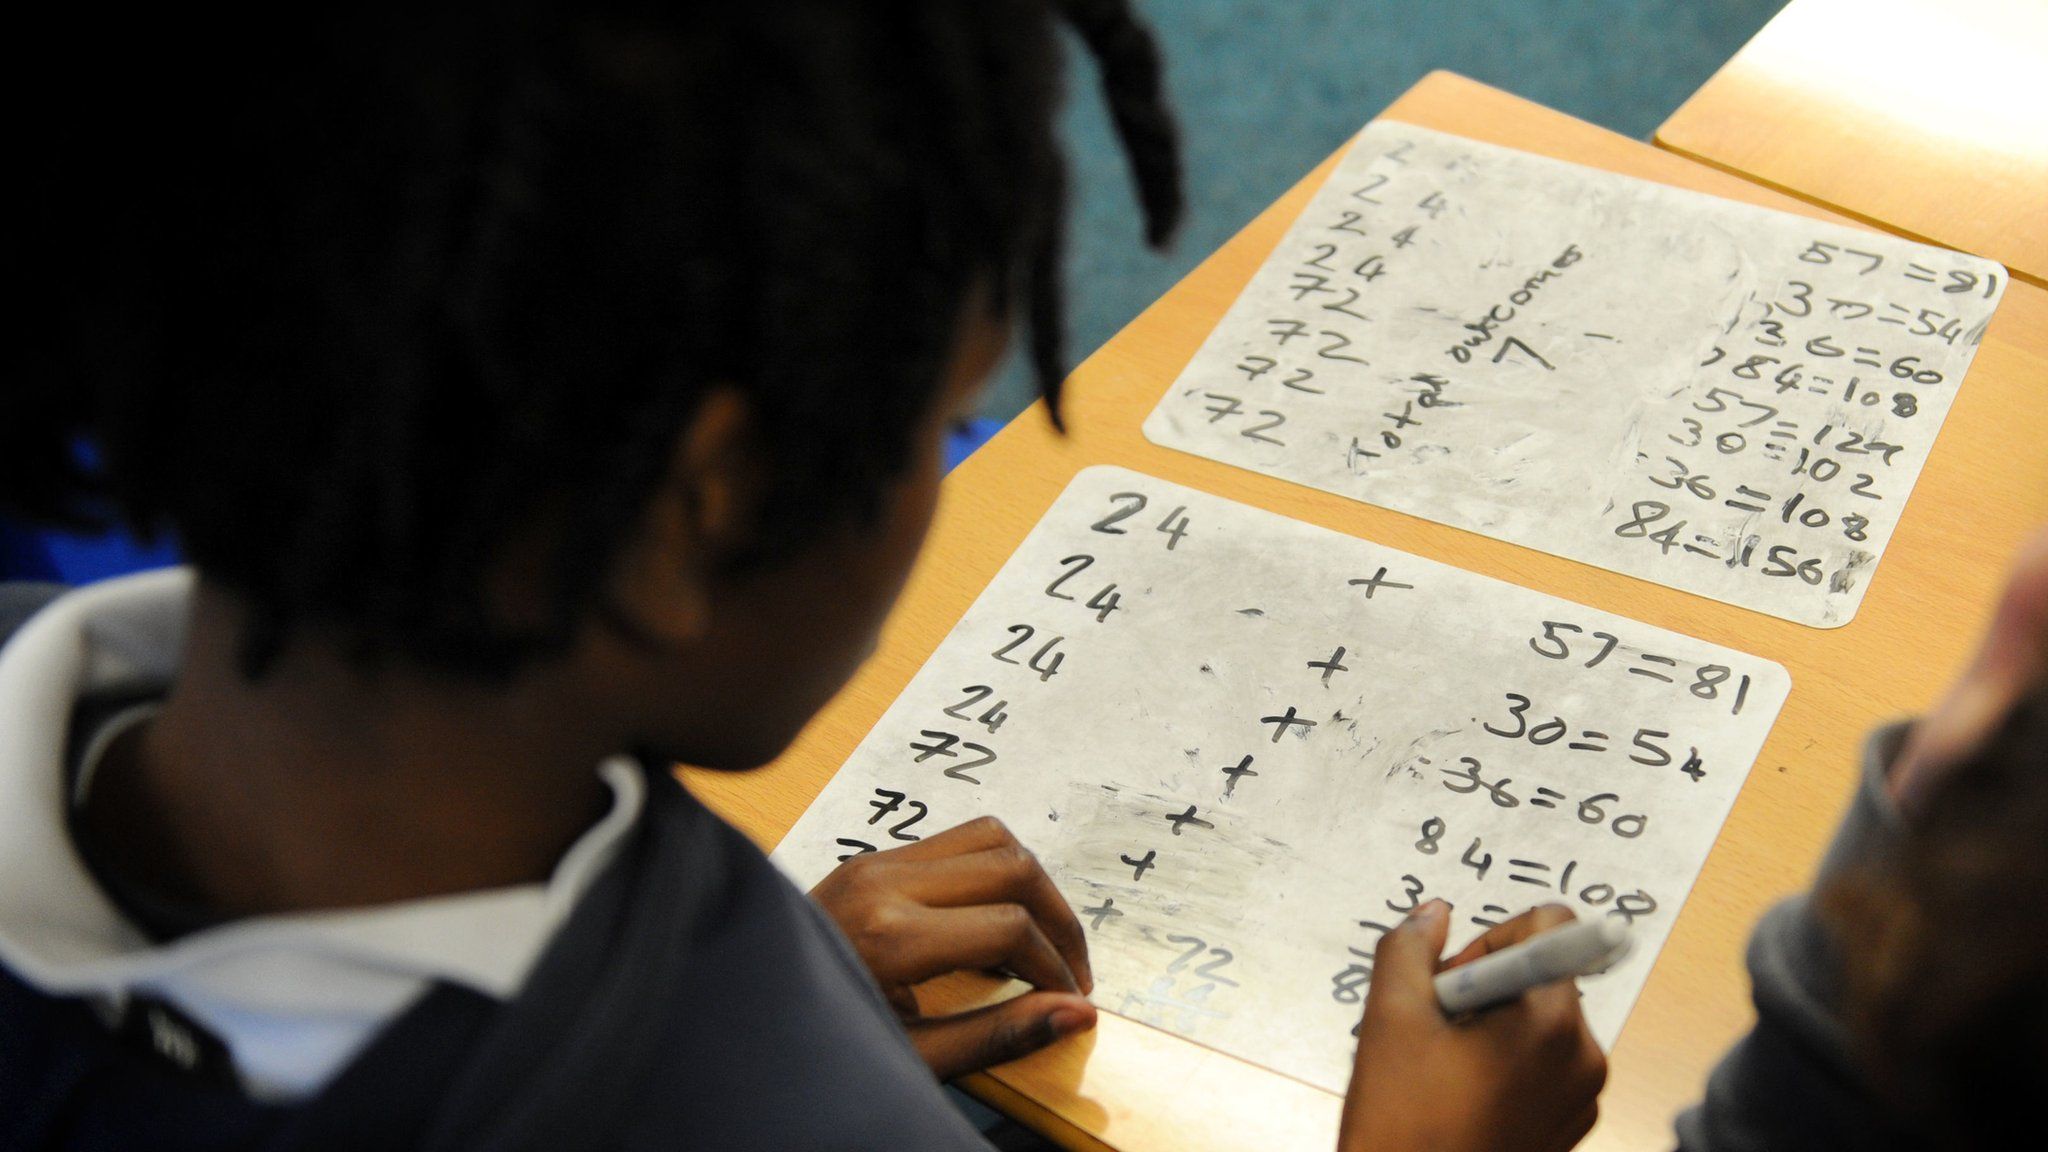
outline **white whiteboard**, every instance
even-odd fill
[[[1990,261],[1390,122],[1374,122],[1357,141],[1147,420],[1144,433],[1156,443],[1806,624],[1835,627],[1853,617],[2004,287],[2003,267]]]
[[[988,813],[1001,817],[1041,858],[1088,928],[1097,1004],[1337,1092],[1345,1085],[1375,930],[1431,896],[1454,902],[1454,947],[1505,916],[1546,900],[1633,919],[1638,949],[1622,966],[1583,983],[1587,1015],[1603,1044],[1614,1040],[1790,686],[1779,665],[1118,468],[1094,467],[1074,480],[777,849],[774,859],[807,888],[847,855],[900,843]]]

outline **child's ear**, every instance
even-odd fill
[[[752,532],[761,479],[753,444],[752,414],[745,400],[730,388],[716,388],[706,396],[676,436],[666,477],[643,513],[633,540],[622,550],[614,577],[613,602],[623,608],[637,630],[666,646],[698,639],[708,625],[716,573]]]

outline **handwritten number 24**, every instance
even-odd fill
[[[1146,508],[1148,498],[1138,492],[1114,493],[1110,498],[1117,507],[1091,525],[1091,530],[1112,535],[1123,535],[1128,530],[1116,526]],[[1190,521],[1185,514],[1186,505],[1175,507],[1154,529],[1167,535],[1166,549],[1170,551],[1186,536]]]
[[[1045,588],[1045,595],[1056,599],[1073,601],[1075,597],[1059,590],[1062,585],[1094,563],[1094,557],[1083,554],[1077,554],[1065,558],[1061,561],[1064,571]],[[1119,607],[1120,600],[1116,584],[1112,583],[1097,591],[1087,602],[1088,608],[1097,610],[1096,621],[1100,623]]]

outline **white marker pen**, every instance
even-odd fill
[[[1575,922],[1543,933],[1436,976],[1433,983],[1443,1011],[1451,1017],[1511,1001],[1532,988],[1561,979],[1599,973],[1623,959],[1631,948],[1630,928],[1617,918],[1605,917],[1596,920]]]

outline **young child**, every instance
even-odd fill
[[[15,105],[29,201],[13,264],[37,303],[14,348],[0,505],[45,520],[119,519],[174,534],[194,566],[81,589],[31,618],[0,653],[0,1139],[6,1149],[958,1149],[986,1147],[939,1091],[939,1079],[1025,1053],[1094,1023],[1082,929],[1030,854],[996,823],[980,821],[841,870],[809,901],[675,783],[672,762],[745,770],[773,758],[866,656],[930,520],[942,430],[995,364],[1015,323],[1049,399],[1060,381],[1061,160],[1053,140],[1062,23],[1095,54],[1155,243],[1179,214],[1178,162],[1152,41],[1121,0],[777,0],[721,6],[512,2],[468,10],[342,11],[307,26],[184,10],[36,38],[49,70]],[[1566,1148],[1588,1129],[1604,1066],[1563,984],[1469,1022],[1446,1022],[1430,991],[1448,920],[1434,904],[1383,942],[1342,1147]],[[1006,1004],[956,1018],[923,1018],[910,986],[954,968],[1005,968],[1035,987]],[[1467,958],[1564,918],[1533,911],[1475,943]]]
[[[1759,1022],[1714,1072],[1703,1104],[1679,1119],[1684,1152],[1721,1152],[1789,1148],[1912,1148],[1993,1149],[2032,1146],[2034,1093],[2048,1085],[2048,778],[2048,533],[2023,549],[1980,654],[1939,705],[1919,724],[1894,726],[1873,736],[1848,815],[1822,867],[1815,894],[1778,907],[1760,924],[1748,951]]]

